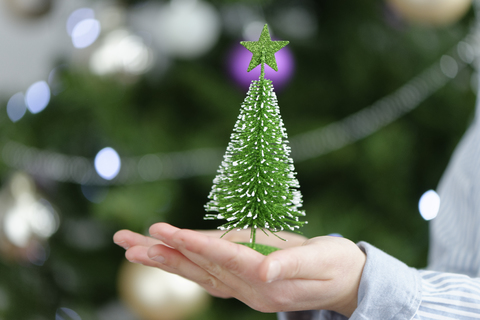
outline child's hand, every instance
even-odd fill
[[[180,229],[164,223],[157,223],[150,228],[150,233],[154,238],[145,237],[126,230],[117,232],[114,237],[114,241],[127,249],[126,256],[130,261],[162,269],[179,275],[198,283],[214,296],[227,298],[234,297],[256,310],[270,312],[324,309],[336,311],[348,317],[352,314],[357,305],[357,294],[362,272],[366,259],[365,254],[352,242],[344,238],[330,237],[319,237],[308,240],[295,234],[282,233],[281,236],[289,238],[288,242],[282,241],[273,236],[267,237],[258,233],[256,242],[286,248],[265,256],[245,246],[236,244],[229,241],[248,241],[250,231],[238,232],[233,231],[220,240],[221,231],[212,231],[202,232]]]

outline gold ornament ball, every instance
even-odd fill
[[[199,313],[208,307],[210,300],[210,295],[201,287],[195,283],[173,274],[168,273],[159,269],[132,263],[125,261],[120,268],[118,282],[120,298],[131,308],[131,310],[145,320],[180,320],[189,318],[194,318],[194,315]]]
[[[7,4],[11,8],[13,12],[20,16],[27,18],[36,18],[44,16],[50,12],[53,5],[53,0],[7,0]]]
[[[448,25],[454,23],[463,17],[471,6],[473,0],[387,0],[388,3],[402,16],[406,19],[413,22],[437,26]]]

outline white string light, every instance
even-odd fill
[[[437,215],[440,207],[440,203],[441,201],[439,195],[433,190],[429,190],[422,195],[419,201],[418,207],[421,215],[424,219],[428,221],[434,219]]]
[[[16,122],[22,118],[25,114],[27,109],[27,107],[25,103],[25,98],[23,93],[19,92],[15,94],[9,99],[6,109],[8,116],[12,122]]]
[[[72,39],[72,43],[74,47],[80,49],[85,48],[89,46],[94,43],[99,36],[101,31],[101,26],[99,21],[95,19],[95,12],[90,8],[80,8],[71,13],[67,20],[66,26],[67,32]]]
[[[473,64],[478,56],[478,50],[480,42],[478,30],[480,24],[479,13],[476,13],[476,22],[469,34],[454,47],[448,54],[444,55],[434,64],[391,94],[381,99],[369,106],[339,121],[326,126],[291,138],[292,156],[296,162],[311,159],[341,148],[372,134],[412,110],[456,76],[468,64]],[[180,152],[151,154],[135,157],[121,157],[121,169],[116,176],[110,180],[103,179],[96,173],[93,160],[78,156],[70,156],[26,146],[17,142],[7,141],[2,148],[2,158],[8,166],[39,176],[58,181],[76,183],[86,185],[129,184],[168,179],[177,179],[214,173],[223,154],[224,150],[220,148],[200,149]],[[480,10],[480,0],[475,0],[476,12]],[[1,117],[0,122],[5,118]]]
[[[201,149],[163,154],[149,154],[139,157],[124,157],[120,159],[122,165],[117,175],[110,180],[101,177],[94,166],[94,161],[85,157],[67,155],[26,146],[13,141],[7,141],[2,148],[2,159],[6,165],[26,172],[31,174],[62,182],[70,182],[85,185],[129,184],[168,179],[178,179],[214,173],[223,154],[222,149]]]
[[[115,178],[118,174],[121,168],[121,160],[119,155],[114,149],[110,147],[106,147],[99,151],[96,156],[94,162],[95,170],[103,179],[107,180],[111,180]]]
[[[27,90],[25,94],[25,103],[30,112],[34,114],[38,113],[45,109],[49,102],[51,97],[51,93],[50,89],[48,85],[45,81],[38,81],[31,85]]]

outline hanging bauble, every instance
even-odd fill
[[[0,193],[0,253],[3,257],[11,260],[24,261],[29,261],[35,264],[41,265],[47,257],[47,246],[46,242],[51,235],[58,230],[59,220],[57,215],[51,204],[38,194],[33,181],[28,175],[21,173],[15,173],[10,180],[3,188]]]
[[[260,75],[260,66],[248,72],[245,66],[248,66],[252,56],[252,54],[237,42],[231,47],[226,60],[228,72],[235,82],[243,89],[248,89],[249,86],[252,80],[258,79]],[[281,50],[274,54],[278,65],[278,71],[276,71],[267,66],[265,69],[265,78],[272,80],[275,86],[275,90],[280,91],[288,84],[292,77],[294,72],[295,64],[293,55],[287,46]]]
[[[153,53],[142,38],[132,33],[125,29],[118,29],[111,32],[105,36],[101,44],[93,53],[90,59],[90,68],[92,72],[99,75],[120,74],[128,77],[142,74],[148,71],[153,65]]]
[[[216,43],[220,35],[221,28],[221,24],[219,16],[215,8],[210,4],[204,1],[198,0],[171,0],[170,3],[162,7],[157,18],[158,23],[156,29],[159,45],[168,55],[186,59],[193,59],[202,55],[211,49]]]
[[[204,310],[209,304],[210,297],[205,290],[195,283],[176,275],[165,272],[159,269],[132,263],[125,261],[120,269],[118,283],[120,296],[125,303],[137,314],[144,320],[178,320],[185,319]]]
[[[471,6],[472,0],[387,0],[391,7],[407,20],[412,22],[436,26],[439,26],[451,24],[461,19]]]
[[[30,18],[34,18],[43,16],[49,12],[52,6],[52,0],[7,0],[7,3],[14,12],[19,15],[23,17]]]

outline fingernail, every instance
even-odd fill
[[[163,263],[165,262],[165,258],[163,256],[159,255],[152,257],[151,259],[159,263]]]
[[[144,264],[142,262],[135,260],[129,260],[129,262],[137,264]]]
[[[274,281],[278,280],[281,270],[281,266],[279,262],[275,260],[271,262],[267,272],[267,283],[270,283]]]
[[[165,241],[165,238],[160,234],[156,232],[149,232],[150,236],[151,236],[159,240],[164,241]]]
[[[121,242],[115,242],[116,245],[117,243],[117,245],[122,247],[126,250],[130,248],[129,247],[127,243],[123,241],[119,241]]]

